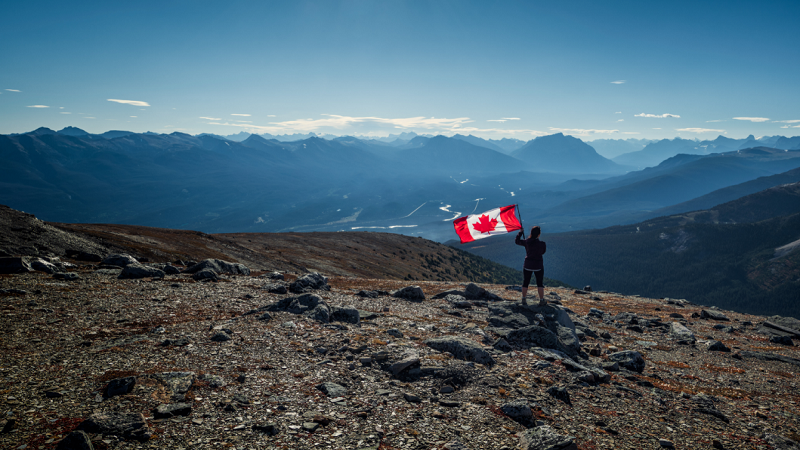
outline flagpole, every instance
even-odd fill
[[[515,208],[520,220],[520,224],[522,228],[521,230],[523,235],[523,239],[525,239],[524,226],[522,225],[522,221],[521,216],[520,209],[518,204],[515,204],[516,208]]]

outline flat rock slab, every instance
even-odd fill
[[[91,438],[83,431],[77,430],[69,433],[65,438],[61,440],[55,450],[94,450],[94,446],[92,445]]]
[[[609,355],[609,360],[617,363],[622,367],[628,370],[640,373],[645,369],[645,361],[640,353],[635,351],[621,351]]]
[[[154,418],[159,419],[170,418],[176,416],[187,416],[191,414],[192,410],[191,404],[187,403],[176,403],[174,404],[162,404],[157,407],[154,412]]]
[[[715,320],[722,321],[730,321],[730,319],[724,314],[718,311],[712,310],[701,310],[700,318],[705,319]]]
[[[574,442],[575,437],[569,436],[558,435],[550,426],[545,425],[529,429],[525,431],[521,434],[518,449],[523,450],[578,450],[577,446]]]
[[[693,343],[696,339],[694,333],[681,323],[677,322],[670,322],[670,334],[678,339],[692,341]]]
[[[454,336],[442,337],[429,339],[423,342],[430,347],[441,352],[448,352],[454,355],[455,358],[468,361],[473,361],[480,364],[491,365],[495,363],[494,358],[476,342],[466,338]]]
[[[329,397],[344,397],[347,393],[347,389],[344,387],[338,384],[330,382],[325,382],[316,386],[317,389],[324,393]]]
[[[79,425],[78,429],[86,432],[98,434],[119,436],[129,440],[145,441],[149,440],[152,434],[142,414],[135,413],[100,412],[91,415],[90,417]]]

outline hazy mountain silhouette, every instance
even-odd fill
[[[590,146],[579,139],[560,133],[539,137],[530,141],[520,148],[512,152],[511,156],[528,163],[534,170],[545,172],[580,173],[620,173],[626,171],[623,167],[601,156]]]
[[[609,159],[612,159],[623,154],[642,150],[645,146],[654,141],[647,139],[596,139],[587,143],[591,146],[602,156]]]

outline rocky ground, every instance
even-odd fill
[[[345,277],[322,277],[253,272],[237,266],[208,265],[184,274],[161,265],[145,278],[119,279],[120,266],[138,264],[123,260],[63,265],[53,259],[54,275],[40,272],[0,275],[1,318],[0,399],[4,408],[0,446],[10,449],[115,448],[356,449],[644,449],[648,448],[719,449],[798,448],[800,415],[797,379],[800,357],[789,332],[763,325],[768,320],[787,330],[800,328],[794,319],[766,318],[707,309],[679,300],[642,298],[568,289],[548,289],[549,306],[521,306],[518,292],[499,285],[468,286],[438,282],[407,282]]]

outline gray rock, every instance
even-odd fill
[[[303,430],[307,432],[312,432],[316,431],[319,427],[319,423],[313,422],[304,422],[302,425]]]
[[[77,429],[90,433],[119,436],[129,440],[135,440],[143,442],[149,440],[152,434],[142,414],[138,413],[122,413],[105,411],[107,412],[98,412],[93,414],[79,425]]]
[[[210,339],[211,341],[218,342],[224,342],[229,341],[232,339],[231,338],[227,333],[223,332],[217,332],[217,333],[213,335]]]
[[[44,272],[49,274],[53,274],[57,271],[57,267],[49,262],[43,260],[39,258],[32,260],[31,265],[32,269],[37,271]]]
[[[694,333],[681,323],[677,322],[670,322],[670,334],[674,337],[681,340],[686,340],[692,342],[696,341]]]
[[[422,399],[419,397],[415,395],[408,393],[404,393],[403,395],[405,400],[410,403],[421,403]]]
[[[266,290],[270,293],[282,295],[287,293],[288,291],[286,286],[282,284],[266,284],[261,288],[265,290]]]
[[[418,286],[408,286],[390,293],[394,297],[399,298],[411,301],[418,302],[425,300],[425,295],[422,289]]]
[[[191,414],[192,410],[192,405],[188,403],[176,403],[174,404],[162,404],[157,407],[154,411],[154,418],[159,419],[170,418],[176,416],[187,416]]]
[[[194,372],[163,372],[152,376],[162,383],[171,393],[172,401],[179,402],[183,402],[185,399],[185,394],[190,390],[194,383],[195,376]]]
[[[493,365],[495,361],[490,354],[474,341],[466,338],[454,336],[446,336],[442,337],[429,339],[423,342],[430,347],[441,352],[448,352],[454,355],[455,358],[487,365]]]
[[[162,270],[168,275],[175,275],[180,274],[180,269],[170,264],[165,264]]]
[[[613,353],[609,355],[609,361],[616,362],[622,367],[629,370],[640,373],[645,369],[645,361],[639,352],[627,350],[629,351],[624,351]]]
[[[331,314],[330,309],[326,304],[321,304],[312,309],[302,314],[312,319],[322,323],[329,323]]]
[[[359,325],[360,323],[360,316],[359,312],[356,308],[348,306],[343,307],[332,307],[330,320],[332,321],[348,323]]]
[[[221,376],[212,374],[202,374],[199,378],[204,381],[208,383],[209,387],[214,388],[219,388],[225,386],[226,384]]]
[[[68,281],[76,281],[80,279],[80,277],[77,273],[71,272],[66,272],[60,273],[56,272],[58,273],[53,274],[53,278]]]
[[[206,259],[184,270],[184,273],[193,274],[205,270],[210,270],[218,274],[225,273],[235,275],[250,275],[250,269],[243,265],[238,263],[232,263],[217,259]]]
[[[331,382],[323,382],[315,387],[329,397],[341,397],[347,395],[347,389],[341,385]]]
[[[133,389],[136,383],[136,377],[132,376],[128,376],[130,377],[119,378],[111,380],[108,385],[106,392],[106,397],[111,397],[130,393]]]
[[[517,399],[503,404],[500,408],[502,412],[512,419],[527,419],[531,418],[533,414],[528,400],[524,399]]]
[[[711,309],[707,310],[701,310],[700,317],[702,319],[706,319],[722,321],[730,321],[730,319],[722,313],[718,311]]]
[[[209,281],[216,282],[219,278],[217,272],[210,269],[204,269],[193,274],[192,277],[195,281]]]
[[[566,388],[557,386],[552,386],[545,391],[554,398],[563,402],[571,406],[571,402],[570,398],[569,393]]]
[[[579,343],[577,336],[569,330],[562,327],[555,327],[560,330],[561,336],[557,335],[552,331],[540,326],[533,325],[511,331],[505,336],[510,344],[527,348],[533,346],[540,347],[545,349],[556,350],[572,357],[576,357],[578,353],[575,349],[575,345]],[[563,336],[570,345],[565,344],[560,338]]]
[[[103,259],[101,264],[105,265],[109,265],[121,267],[125,267],[131,264],[139,264],[139,261],[133,257],[127,254],[112,254],[107,256]]]
[[[401,339],[405,336],[404,335],[400,330],[394,328],[386,330],[386,334],[387,334],[396,338]]]
[[[285,280],[285,276],[282,273],[275,271],[276,272],[272,272],[268,275],[269,279],[274,280],[278,280],[282,281]]]
[[[156,268],[135,263],[130,263],[123,268],[118,277],[118,279],[138,279],[150,277],[157,278],[162,278],[166,275],[164,271]]]
[[[713,340],[708,343],[707,351],[711,351],[730,352],[731,350],[726,345],[719,341]]]
[[[491,316],[488,318],[488,322],[491,327],[517,329],[529,326],[532,324],[524,314],[514,313],[504,317],[498,316]]]
[[[769,433],[766,433],[762,438],[775,450],[800,450],[800,443],[791,439],[787,438],[783,436]]]
[[[272,317],[269,313],[266,312],[261,315],[257,317],[257,320],[262,321],[269,321],[273,318]]]
[[[772,343],[789,346],[794,346],[793,341],[791,337],[789,336],[783,336],[773,335],[772,337],[771,335],[769,342]]]
[[[65,438],[61,440],[55,450],[94,450],[91,439],[84,431],[77,430],[69,433]]]
[[[319,273],[312,273],[306,274],[298,278],[289,285],[289,290],[294,293],[304,293],[316,290],[329,290],[328,279]]]
[[[565,436],[557,434],[550,426],[544,425],[525,430],[520,436],[520,441],[517,448],[520,450],[578,450],[577,446],[574,442],[575,438],[571,436]]]
[[[493,347],[497,350],[504,352],[509,352],[513,350],[512,346],[503,338],[499,338],[498,340],[494,342]]]
[[[620,370],[620,366],[618,362],[614,362],[612,363],[607,363],[602,365],[603,370],[612,372],[616,372]]]
[[[420,363],[419,352],[412,350],[406,352],[403,356],[401,360],[396,362],[389,367],[389,371],[391,372],[393,376],[397,377],[403,372],[408,370],[414,367],[419,367]]]
[[[263,433],[272,436],[279,434],[280,430],[278,424],[274,423],[270,423],[262,425],[253,425],[252,428],[255,431]]]

